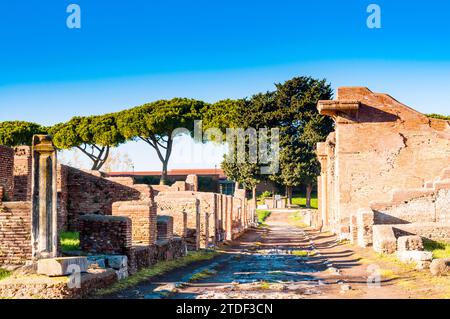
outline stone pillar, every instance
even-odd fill
[[[226,197],[227,201],[226,218],[226,240],[230,240],[234,239],[232,237],[233,217],[233,199],[231,196],[227,195]]]
[[[358,230],[357,237],[358,245],[361,247],[366,247],[372,245],[373,241],[373,237],[374,215],[374,211],[369,208],[362,208],[357,211],[357,226]]]
[[[196,248],[197,250],[200,249],[201,239],[201,220],[200,203],[198,199],[196,201],[196,223]]]
[[[188,184],[188,190],[193,191],[198,191],[198,176],[195,174],[191,174],[187,176],[186,180],[186,184]]]
[[[329,225],[328,202],[328,181],[327,177],[328,173],[328,165],[326,148],[326,143],[318,143],[318,158],[321,165],[321,173],[318,179],[318,201],[319,221],[317,226],[321,229],[325,228]]]
[[[57,228],[57,193],[56,150],[49,135],[34,135],[32,143],[32,240],[32,255],[34,260],[45,258],[53,258],[57,256],[58,239]]]

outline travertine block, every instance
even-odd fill
[[[42,259],[38,260],[37,265],[37,270],[38,274],[50,276],[64,276],[69,275],[75,272],[86,272],[88,268],[88,263],[86,257],[62,257],[60,258],[56,258]]]

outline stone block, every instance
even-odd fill
[[[106,262],[104,257],[102,256],[88,256],[87,258],[88,268],[93,269],[105,269],[106,267]]]
[[[128,267],[128,260],[127,256],[123,255],[118,255],[114,256],[107,256],[106,258],[108,267],[118,270],[123,269]]]
[[[416,270],[426,270],[430,268],[431,262],[430,260],[425,260],[421,261],[417,261],[416,264]]]
[[[37,273],[40,274],[50,276],[64,276],[69,275],[75,272],[87,272],[88,266],[87,257],[63,257],[61,258],[54,258],[44,259],[38,260],[37,265]]]
[[[391,254],[395,252],[397,247],[397,240],[394,233],[392,226],[388,225],[374,225],[372,229],[373,229],[373,248],[376,252],[381,253]]]
[[[398,259],[402,262],[407,263],[413,262],[430,261],[432,260],[432,253],[427,251],[398,251],[397,254]]]
[[[431,263],[430,267],[430,271],[433,275],[438,276],[446,275],[450,275],[450,258],[446,258],[442,259],[434,259]]]
[[[374,213],[372,209],[368,208],[363,208],[358,210],[356,214],[357,234],[357,242],[360,247],[367,247],[373,243],[373,232],[372,228],[374,223]]]
[[[424,250],[422,238],[419,236],[402,236],[398,238],[397,243],[397,250],[400,251],[414,251],[414,250],[418,251],[422,251]]]
[[[124,269],[116,270],[115,270],[117,277],[118,280],[122,280],[127,278],[129,276],[128,269],[126,268],[122,268]]]

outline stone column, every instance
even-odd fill
[[[56,150],[49,135],[34,135],[32,143],[32,206],[32,255],[34,260],[45,258],[53,258],[57,256],[58,239],[57,228],[57,184],[56,161]]]
[[[318,190],[319,218],[318,225],[314,225],[322,229],[325,228],[329,225],[328,204],[328,182],[327,178],[328,172],[328,162],[326,152],[327,147],[325,143],[318,143],[318,159],[321,165],[321,173],[318,179]]]
[[[226,222],[226,240],[232,240],[233,228],[233,200],[232,196],[227,195],[227,203]]]
[[[201,219],[200,202],[197,198],[195,206],[196,208],[196,250],[200,249],[201,239]]]

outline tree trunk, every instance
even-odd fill
[[[168,165],[167,161],[165,161],[162,163],[163,165],[161,174],[160,183],[158,184],[162,185],[166,185],[168,181],[167,182]]]
[[[106,162],[109,156],[110,147],[109,146],[105,146],[101,148],[97,147],[98,151],[99,149],[99,153],[98,155],[90,154],[83,149],[79,147],[77,148],[79,149],[84,153],[93,161],[93,166],[92,164],[91,170],[95,171],[99,171],[103,166]]]
[[[311,208],[311,195],[313,188],[312,184],[310,182],[308,185],[307,183],[306,190],[306,208]]]
[[[293,190],[292,186],[286,186],[286,194],[288,201],[288,206],[292,206],[292,196]]]
[[[276,202],[275,198],[276,190],[275,184],[272,189],[273,190],[272,193],[272,203],[273,207],[271,208],[276,208]]]

